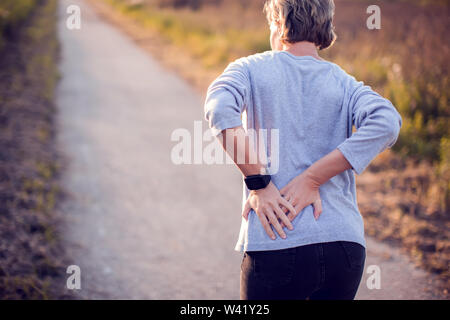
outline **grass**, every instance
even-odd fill
[[[173,43],[188,50],[188,53],[202,62],[203,67],[210,69],[215,69],[224,67],[227,63],[251,52],[256,52],[269,50],[270,46],[267,41],[268,35],[267,30],[258,28],[247,31],[228,25],[221,24],[203,19],[199,19],[197,13],[191,10],[180,10],[175,12],[169,8],[163,9],[141,4],[135,5],[130,5],[126,2],[118,0],[108,0],[106,1],[127,16],[134,20],[144,27],[158,31],[161,35]],[[217,27],[217,31],[213,29]]]
[[[357,178],[358,190],[358,203],[365,220],[366,233],[381,240],[390,242],[403,248],[415,262],[430,271],[439,274],[444,281],[444,289],[448,295],[450,273],[448,267],[448,263],[450,259],[450,243],[449,238],[450,222],[446,213],[440,210],[444,204],[445,196],[441,191],[443,187],[438,184],[448,183],[449,179],[447,167],[447,177],[442,176],[443,168],[439,166],[432,166],[426,162],[415,163],[411,161],[406,162],[391,152],[386,152],[376,159],[371,166],[371,170]]]
[[[2,21],[1,33],[3,41],[3,46],[0,52],[0,148],[0,235],[2,241],[0,245],[0,299],[48,299],[60,297],[64,273],[64,253],[60,245],[58,232],[59,220],[56,203],[61,194],[58,181],[59,167],[59,159],[54,146],[54,118],[56,110],[53,101],[55,87],[58,79],[57,65],[59,48],[56,33],[56,18],[57,0],[30,1],[3,1],[0,8],[11,10],[12,14],[8,15],[9,21]]]
[[[37,0],[2,0],[2,2],[0,5],[0,50],[4,46],[5,42],[5,36],[13,32],[13,29],[20,25],[24,20],[28,18],[32,10],[37,6]]]

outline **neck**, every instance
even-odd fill
[[[283,51],[287,51],[294,55],[299,56],[311,56],[320,60],[322,60],[318,54],[317,49],[314,43],[309,42],[305,41],[301,41],[301,42],[283,44]]]

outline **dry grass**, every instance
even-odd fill
[[[402,248],[416,263],[429,271],[440,275],[443,281],[441,290],[448,296],[450,285],[450,271],[448,267],[450,259],[450,223],[447,212],[441,211],[442,203],[445,199],[440,190],[439,184],[443,183],[442,168],[434,166],[424,161],[416,162],[411,160],[406,161],[393,153],[388,151],[379,156],[371,165],[368,171],[357,177],[358,205],[364,217],[366,233],[380,240],[389,242]],[[447,167],[447,182],[449,177]]]
[[[55,15],[57,0],[47,0],[38,2],[24,23],[16,24],[14,30],[4,38],[4,46],[0,54],[0,225],[0,299],[46,299],[58,296],[64,283],[63,253],[58,236],[58,216],[54,205],[60,194],[58,182],[58,158],[54,148],[54,116],[56,111],[53,102],[54,89],[58,78],[56,65],[58,52]]]

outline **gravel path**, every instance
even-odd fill
[[[60,4],[60,36],[62,47],[61,73],[62,77],[58,91],[59,121],[59,145],[69,162],[62,181],[70,194],[62,207],[67,217],[65,234],[71,260],[82,268],[82,289],[73,293],[77,298],[172,299],[239,299],[239,270],[241,255],[232,251],[239,232],[241,186],[238,171],[229,165],[215,166],[200,165],[176,166],[170,161],[171,149],[176,144],[169,139],[176,128],[186,128],[192,132],[195,121],[203,121],[202,99],[178,76],[164,69],[150,56],[120,31],[100,19],[88,5],[80,0],[62,0]],[[429,291],[435,278],[414,267],[404,255],[384,244],[368,238],[368,257],[366,265],[377,264],[381,269],[381,290],[368,290],[364,278],[358,295],[359,299],[425,299],[434,297]],[[78,4],[82,11],[82,30],[71,30],[65,28],[66,9],[69,4]]]

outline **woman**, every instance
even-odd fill
[[[361,174],[375,156],[395,143],[401,126],[401,117],[390,102],[345,72],[337,65],[319,58],[318,51],[331,46],[335,39],[332,22],[334,7],[333,0],[268,0],[265,8],[271,32],[270,39],[272,50],[236,60],[208,88],[205,106],[206,119],[228,153],[234,160],[244,177],[245,187],[242,224],[236,250],[244,252],[241,268],[241,299],[354,299],[363,273],[365,257],[365,245],[363,221],[357,206],[354,172]],[[278,159],[271,159],[270,163],[256,156],[262,139],[265,155],[278,154]],[[249,135],[249,131],[256,132],[267,129],[279,136],[275,142],[257,134]],[[277,171],[273,170],[273,162],[277,162]],[[353,125],[357,130],[352,134]]]

